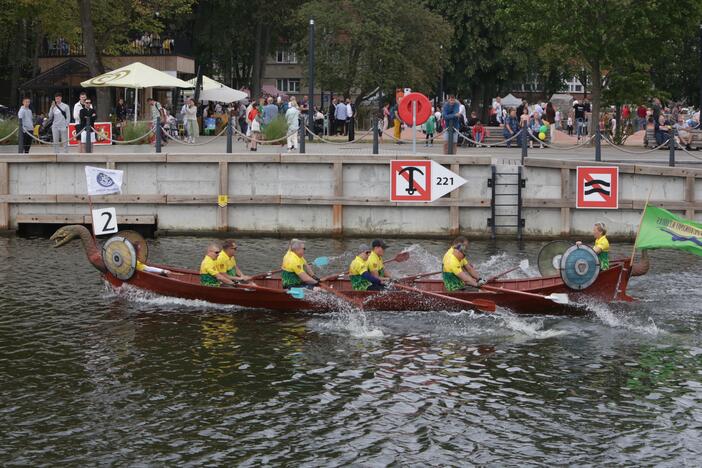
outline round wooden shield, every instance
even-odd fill
[[[123,238],[129,241],[134,247],[137,252],[137,259],[143,263],[147,263],[148,255],[149,252],[147,243],[143,236],[137,232],[132,230],[122,230],[115,234],[115,235]]]
[[[582,290],[592,285],[596,280],[600,271],[600,264],[599,259],[595,251],[587,245],[575,245],[566,250],[561,259],[560,268],[561,278],[568,287],[575,290]]]
[[[130,241],[118,236],[114,236],[107,240],[102,249],[103,260],[108,271],[118,278],[125,281],[131,278],[134,274],[136,270],[136,264],[137,258],[135,250]]]
[[[560,268],[560,263],[563,253],[569,249],[573,245],[571,242],[563,240],[556,240],[549,243],[542,247],[538,255],[537,263],[540,274],[544,277],[558,275]]]
[[[412,125],[413,121],[413,102],[416,102],[416,124],[420,125],[426,122],[429,118],[432,112],[432,106],[430,100],[423,94],[417,92],[413,92],[406,95],[402,98],[398,107],[398,113],[400,118],[408,125]]]

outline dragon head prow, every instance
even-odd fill
[[[60,247],[68,243],[74,239],[82,238],[82,235],[87,234],[89,235],[89,231],[84,226],[78,225],[67,225],[59,228],[49,239],[54,242],[53,247],[56,248]]]

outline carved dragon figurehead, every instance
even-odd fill
[[[641,251],[641,256],[640,260],[632,265],[632,271],[631,276],[643,276],[649,271],[650,267],[650,261],[647,249]]]
[[[81,225],[69,225],[59,228],[50,238],[54,243],[53,248],[60,247],[75,239],[80,238],[89,261],[95,268],[104,273],[107,270],[103,261],[101,252],[90,232],[87,228]]]

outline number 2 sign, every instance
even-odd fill
[[[115,208],[112,207],[108,208],[92,209],[92,219],[93,229],[95,236],[107,234],[112,234],[118,232],[117,217]]]

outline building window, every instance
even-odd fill
[[[296,57],[296,53],[293,51],[285,49],[286,50],[276,50],[276,62],[281,63],[296,64],[297,62]]]
[[[277,79],[277,84],[276,86],[279,91],[293,93],[299,93],[300,89],[300,79],[294,78],[296,79]]]

